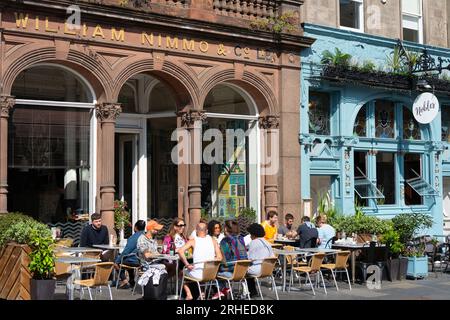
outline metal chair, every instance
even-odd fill
[[[131,270],[134,271],[134,281],[133,294],[134,292],[136,287],[137,281],[139,275],[139,271],[141,267],[141,265],[129,265],[125,263],[124,262],[125,259],[131,257],[136,257],[140,262],[140,259],[136,253],[132,253],[130,254],[121,256],[121,261],[119,265],[119,269],[116,284],[116,289],[118,289],[119,288],[120,276],[122,269],[129,271]]]
[[[91,288],[100,288],[104,286],[108,287],[110,299],[113,300],[111,289],[109,283],[109,278],[111,274],[114,264],[111,262],[104,262],[95,264],[95,270],[94,277],[90,279],[84,280],[74,280],[74,284],[80,285],[81,289],[80,295],[80,299],[83,299],[84,293],[84,286],[88,289],[90,300],[93,300],[91,290]]]

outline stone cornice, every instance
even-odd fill
[[[119,19],[127,22],[131,25],[135,26],[139,24],[148,25],[150,24],[158,28],[173,32],[181,32],[186,35],[198,36],[200,35],[206,39],[216,40],[219,38],[223,41],[240,42],[255,45],[260,45],[267,49],[286,51],[299,51],[310,46],[314,43],[315,39],[304,36],[300,34],[285,34],[277,35],[267,31],[253,30],[249,28],[237,26],[232,24],[224,24],[191,19],[186,17],[164,15],[156,13],[133,10],[109,5],[101,5],[96,3],[82,2],[77,2],[65,0],[24,0],[20,3],[13,0],[5,0],[4,7],[18,8],[24,5],[35,7],[32,10],[37,13],[40,9],[45,12],[54,11],[56,15],[61,14],[61,10],[65,13],[68,6],[76,4],[81,7],[82,13],[91,17],[95,16],[99,17],[98,20],[105,23],[109,20]]]
[[[114,122],[120,114],[122,111],[121,104],[119,103],[101,103],[103,104],[98,104],[96,107],[96,115],[98,119],[102,122]]]
[[[0,99],[1,117],[4,118],[8,118],[9,116],[10,110],[14,107],[15,103],[15,98],[12,96],[0,95]]]

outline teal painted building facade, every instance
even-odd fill
[[[334,52],[335,48],[354,56],[352,63],[365,64],[368,60],[375,64],[377,69],[387,71],[387,60],[397,44],[397,40],[327,27],[304,24],[305,36],[317,39],[311,48],[302,52],[302,73],[300,125],[302,199],[311,201],[312,214],[316,213],[317,203],[323,194],[328,193],[337,209],[344,214],[355,214],[355,202],[368,214],[389,219],[400,213],[411,212],[426,212],[432,215],[435,224],[429,234],[440,235],[449,232],[445,225],[450,207],[446,205],[450,191],[450,160],[448,132],[450,127],[450,96],[436,92],[441,108],[438,115],[430,124],[422,125],[415,120],[412,111],[413,102],[420,93],[414,89],[402,90],[389,87],[367,86],[357,83],[329,81],[322,76],[321,58],[325,49]],[[450,50],[427,46],[429,53],[435,57],[450,58]],[[406,42],[407,50],[420,51],[424,46]]]

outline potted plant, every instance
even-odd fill
[[[31,285],[31,300],[53,300],[56,284],[56,279],[54,278],[55,258],[52,246],[54,242],[51,236],[46,235],[42,235],[36,230],[32,230],[29,239],[29,245],[31,249],[30,258],[29,269],[32,274]]]
[[[406,269],[408,260],[403,257],[399,257],[404,250],[404,245],[400,240],[400,236],[398,232],[392,228],[391,228],[383,234],[381,238],[381,242],[386,245],[388,252],[387,269],[388,267],[389,277],[391,281],[399,280],[403,280],[405,278],[407,270]]]
[[[123,241],[125,237],[124,233],[125,227],[129,226],[130,224],[130,215],[127,209],[127,201],[115,200],[114,203],[114,214],[115,228],[120,231],[119,232],[119,236],[120,242],[124,242]]]
[[[401,254],[408,259],[407,272],[407,276],[415,278],[422,277],[426,277],[428,274],[428,259],[425,253],[425,248],[423,244],[414,244],[413,239],[421,230],[432,227],[433,223],[433,219],[429,214],[423,213],[404,213],[398,215],[392,219],[393,227],[398,233],[400,242],[405,245],[405,249]]]

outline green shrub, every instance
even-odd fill
[[[381,241],[389,249],[389,253],[391,257],[396,258],[403,252],[405,248],[404,244],[400,241],[400,236],[398,232],[391,227],[390,229],[385,232],[382,236]]]
[[[53,240],[50,233],[48,234],[37,228],[33,228],[30,233],[28,237],[28,243],[32,251],[29,255],[30,257],[29,269],[32,274],[34,279],[42,280],[43,279],[51,279],[53,276],[55,265],[55,258],[54,253],[52,248]]]
[[[341,232],[343,231],[347,234],[357,233],[358,234],[382,234],[389,230],[390,226],[390,222],[379,218],[370,216],[362,215],[356,215],[352,216],[338,216],[329,223],[337,230]]]
[[[417,233],[426,228],[431,228],[433,224],[433,219],[429,214],[423,213],[404,213],[398,215],[392,219],[394,231],[395,230],[398,232],[400,237],[400,241],[405,244],[409,241],[413,240]]]
[[[12,224],[6,230],[4,233],[0,234],[0,247],[2,247],[9,242],[15,242],[19,244],[30,244],[31,240],[31,236],[35,233],[44,238],[47,237],[51,237],[51,232],[50,228],[46,225],[42,223],[36,221],[30,218],[30,219],[19,220]]]
[[[248,207],[242,209],[236,218],[240,217],[245,218],[249,221],[253,223],[257,221],[257,216],[256,209],[255,211],[252,207]]]
[[[33,218],[32,218],[21,213],[15,212],[16,213],[11,213],[0,215],[0,236],[1,238],[9,227],[17,222],[22,221],[33,221]]]

